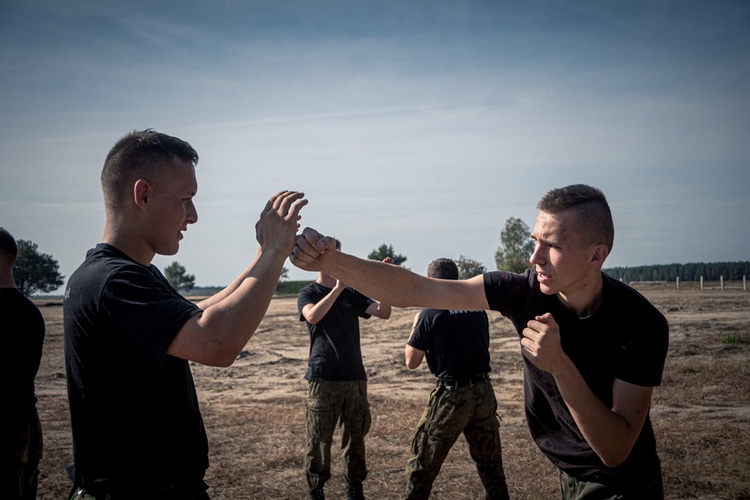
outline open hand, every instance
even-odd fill
[[[255,226],[257,240],[263,250],[278,250],[289,256],[294,246],[296,233],[300,226],[299,222],[301,218],[300,211],[309,201],[303,199],[304,193],[293,191],[281,191],[270,198],[263,210]]]

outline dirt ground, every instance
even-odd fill
[[[662,386],[656,389],[651,412],[663,467],[666,498],[750,499],[750,292],[742,290],[657,289],[640,290],[664,313],[670,324],[670,345]],[[304,324],[298,321],[295,297],[274,299],[263,323],[232,367],[218,368],[192,365],[210,444],[209,492],[213,499],[303,499],[307,490],[303,467],[305,435],[304,414],[308,336]],[[369,474],[364,491],[368,499],[399,499],[412,435],[434,381],[425,364],[412,372],[403,365],[403,349],[416,309],[395,309],[390,320],[371,319],[361,322],[363,355],[369,378],[369,390],[373,421],[367,443]],[[522,366],[517,337],[508,320],[491,311],[493,381],[498,400],[505,468],[512,499],[559,499],[555,469],[537,450],[530,438],[523,415]],[[62,309],[59,304],[39,302],[47,327],[45,350],[36,385],[45,443],[39,490],[39,499],[64,499],[71,486],[64,469],[72,460],[62,347]],[[434,499],[480,499],[484,494],[465,444],[461,438],[451,451],[433,488]],[[335,437],[331,479],[325,488],[328,498],[343,498],[343,482]]]

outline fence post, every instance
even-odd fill
[[[720,290],[724,291],[724,279],[722,274],[720,277]]]
[[[746,275],[743,275],[743,290],[747,291],[746,282]]]
[[[676,290],[679,290],[680,285],[680,281],[679,277],[680,276],[676,277]]]
[[[700,290],[703,290],[704,288],[704,280],[702,275],[700,278]]]

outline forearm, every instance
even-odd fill
[[[344,288],[336,286],[328,294],[315,304],[311,304],[303,308],[303,315],[308,322],[312,324],[316,324],[325,317],[331,309]]]
[[[367,296],[389,306],[402,307],[418,306],[422,307],[455,308],[455,305],[451,306],[444,299],[442,280],[435,280],[417,274],[400,266],[389,264],[379,261],[362,259],[342,252],[336,251],[325,272],[333,276]]]
[[[588,443],[606,465],[614,467],[627,458],[638,435],[642,426],[642,422],[631,423],[622,415],[615,412],[595,396],[580,373],[569,359],[567,365],[554,374],[555,381],[564,400],[579,429]]]
[[[241,286],[245,279],[249,277],[252,270],[261,254],[261,249],[260,246],[252,263],[238,276],[226,287],[220,291],[197,304],[201,309],[205,310],[214,305],[220,302],[229,296]]]
[[[230,363],[245,346],[259,326],[267,310],[276,288],[282,267],[287,255],[271,251],[260,251],[252,265],[231,285],[221,293],[225,296],[207,307],[198,320],[198,327],[205,332],[216,347],[218,356],[228,359]]]

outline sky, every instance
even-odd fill
[[[517,217],[533,228],[538,198],[551,189],[581,182],[601,188],[611,204],[616,230],[615,245],[604,267],[750,260],[750,3],[744,0],[691,1],[597,0],[460,1],[322,0],[214,1],[0,0],[0,225],[56,259],[66,280],[103,235],[104,213],[99,177],[107,150],[129,130],[151,128],[187,140],[198,152],[198,222],[189,227],[177,256],[157,256],[154,262],[161,269],[178,260],[201,286],[225,286],[251,262],[258,248],[253,227],[268,197],[283,189],[303,191],[309,201],[300,223],[341,239],[343,251],[364,257],[384,243],[407,258],[404,266],[423,274],[432,259],[469,257],[492,271],[506,219]],[[315,279],[315,274],[298,270],[287,261],[290,279]]]

